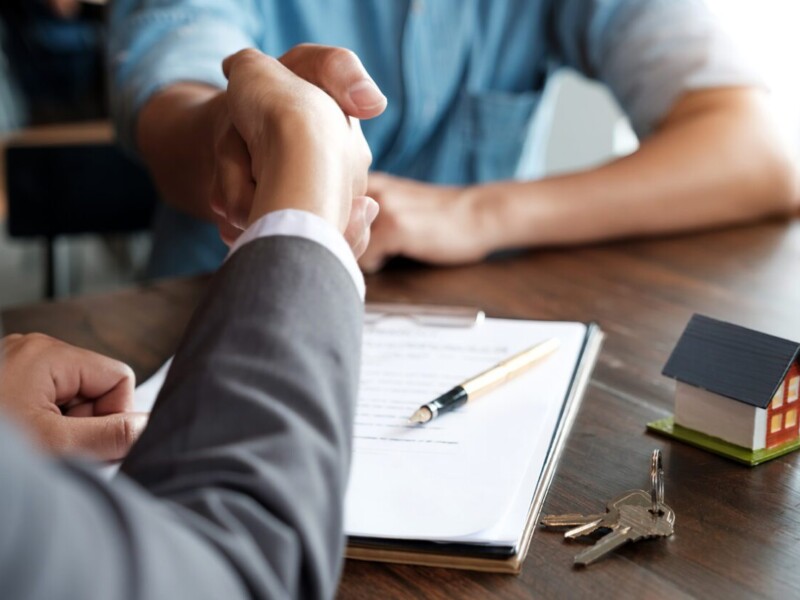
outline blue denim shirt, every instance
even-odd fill
[[[737,59],[701,0],[115,0],[112,4],[110,63],[112,79],[112,108],[122,142],[132,149],[136,112],[154,92],[177,81],[197,81],[225,87],[220,65],[223,57],[248,46],[278,56],[302,41],[347,47],[356,52],[390,101],[384,116],[361,124],[373,152],[375,169],[430,182],[460,184],[525,177],[525,151],[532,139],[533,118],[549,76],[560,67],[570,67],[607,85],[623,107],[640,137],[651,132],[681,93],[696,88],[755,83],[754,75]]]

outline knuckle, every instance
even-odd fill
[[[233,205],[233,210],[229,214],[229,218],[234,228],[245,228],[248,218],[249,212],[242,203]]]
[[[136,376],[134,371],[131,366],[126,363],[120,361],[116,361],[119,366],[120,374],[122,375],[123,379],[130,380],[135,382]]]
[[[323,55],[321,63],[322,72],[327,76],[336,76],[340,75],[354,65],[360,64],[358,57],[354,52],[348,49],[339,47],[334,47],[326,50]]]
[[[234,60],[240,60],[244,61],[251,60],[257,60],[264,56],[264,54],[254,48],[246,48],[237,52],[234,56]]]
[[[307,42],[303,42],[292,47],[286,53],[282,55],[281,60],[284,64],[289,63],[293,63],[297,60],[301,60],[310,53],[315,51],[320,47],[316,44]]]
[[[22,346],[36,352],[41,352],[52,346],[60,344],[59,341],[45,334],[40,333],[31,333],[24,335],[20,342]]]

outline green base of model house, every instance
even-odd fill
[[[646,424],[647,430],[672,438],[750,466],[754,466],[786,454],[800,448],[800,438],[791,441],[772,448],[767,448],[754,451],[676,424],[675,425],[673,416]]]

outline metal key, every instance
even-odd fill
[[[612,530],[591,547],[578,554],[575,558],[575,565],[587,565],[627,542],[656,537],[669,537],[674,531],[675,513],[664,501],[664,476],[660,449],[652,452],[650,473],[651,489],[649,493],[642,490],[631,490],[617,497],[607,504],[606,513],[590,515],[569,514],[545,516],[540,523],[547,527],[574,527],[565,533],[565,538],[573,539],[590,534],[603,527]]]
[[[629,542],[658,537],[668,537],[674,532],[675,513],[669,506],[662,502],[657,512],[653,512],[650,494],[640,490],[628,494],[617,506],[619,518],[617,523],[611,527],[612,531],[598,540],[593,546],[579,553],[575,558],[575,565],[588,565],[622,545]]]
[[[568,539],[574,539],[591,533],[600,528],[611,528],[619,521],[619,515],[616,504],[628,494],[626,493],[614,499],[607,504],[606,512],[602,513],[587,515],[574,514],[554,515],[548,515],[543,517],[540,522],[543,526],[550,528],[559,528],[570,527],[569,531],[565,532],[564,537]]]

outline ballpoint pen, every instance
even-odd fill
[[[468,379],[432,401],[420,406],[408,420],[414,424],[424,424],[434,419],[443,413],[451,411],[462,406],[471,400],[492,390],[525,371],[537,362],[554,352],[560,346],[557,338],[551,338],[510,357],[484,371],[479,374]]]

